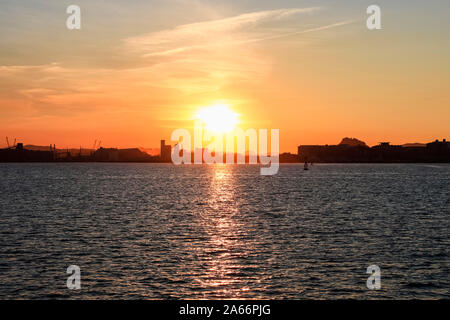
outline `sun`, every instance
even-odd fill
[[[196,119],[201,120],[205,124],[207,129],[213,132],[219,133],[223,133],[230,132],[234,130],[239,121],[239,114],[236,113],[229,108],[229,105],[223,104],[216,104],[211,106],[203,108],[198,111],[196,115]]]

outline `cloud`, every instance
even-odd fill
[[[206,49],[218,45],[223,46],[244,43],[250,40],[253,34],[258,32],[254,29],[264,23],[281,20],[297,14],[310,14],[322,8],[317,7],[305,8],[283,9],[261,11],[243,14],[227,18],[214,20],[181,25],[171,29],[159,31],[125,39],[125,46],[129,51],[140,53],[145,57],[171,55],[194,49]]]
[[[285,28],[278,23],[299,14],[311,14],[321,8],[297,8],[262,11],[243,14],[232,17],[182,25],[171,29],[153,32],[130,38],[124,40],[120,59],[135,63],[133,68],[113,67],[108,68],[94,67],[75,67],[62,63],[51,63],[46,65],[26,66],[0,66],[0,106],[13,105],[18,114],[23,116],[72,114],[97,110],[101,112],[139,108],[143,105],[147,108],[168,108],[173,105],[181,105],[191,97],[210,96],[225,97],[231,88],[255,87],[269,74],[273,64],[273,58],[266,52],[245,44],[268,41],[275,39],[334,28],[352,22],[346,21],[299,30]],[[13,108],[0,108],[0,114],[13,112]]]
[[[181,25],[165,30],[148,33],[130,38],[124,39],[124,47],[126,54],[142,57],[142,64],[147,64],[149,73],[154,79],[158,79],[158,85],[168,88],[176,88],[187,93],[196,93],[216,91],[231,84],[235,84],[242,81],[255,84],[270,72],[273,60],[265,51],[257,50],[249,44],[334,28],[350,23],[352,21],[344,21],[298,30],[298,27],[292,28],[292,20],[287,22],[288,18],[301,14],[312,14],[323,8],[317,7],[270,10],[247,13],[231,17]]]

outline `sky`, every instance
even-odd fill
[[[92,147],[96,139],[109,147],[158,147],[160,139],[170,140],[171,132],[178,128],[192,128],[193,117],[200,108],[220,103],[228,104],[240,117],[242,128],[280,129],[280,151],[296,152],[298,144],[338,144],[343,137],[357,137],[372,146],[384,140],[396,144],[411,142],[426,142],[450,137],[450,4],[447,0],[422,1],[408,0],[393,1],[337,0],[333,1],[201,0],[72,0],[68,1],[20,0],[0,1],[0,147],[6,145],[5,136],[28,144],[43,145],[55,144],[59,147]],[[367,30],[367,7],[372,4],[380,5],[382,30]],[[81,8],[81,30],[68,30],[66,7],[74,4]]]

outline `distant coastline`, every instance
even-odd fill
[[[364,142],[354,138],[344,138],[338,145],[299,145],[297,154],[289,153],[280,153],[279,158],[279,163],[410,163],[450,163],[450,143],[445,138],[441,141],[437,140],[426,144],[412,143],[401,145],[392,145],[388,142],[382,142],[378,145],[371,147],[367,146]],[[25,146],[20,142],[8,148],[0,149],[0,162],[111,162],[160,163],[171,163],[171,147],[162,140],[160,152],[155,149],[132,148],[124,149],[113,148],[83,149],[57,149],[53,144],[48,147],[34,146]],[[151,150],[153,154],[149,154],[147,150]],[[248,155],[245,162],[248,163]]]
[[[369,148],[365,143],[356,139],[348,138],[344,138],[340,144],[336,145],[306,145],[298,147],[298,156],[300,162],[333,163],[450,163],[450,143],[444,139],[441,141],[437,140],[426,144],[417,144],[419,143],[400,145],[392,145],[388,142],[381,142],[377,145]]]

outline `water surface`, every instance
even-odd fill
[[[230,165],[177,167],[163,164],[82,164],[4,164],[0,166],[0,298],[172,299],[177,298],[203,299],[226,298],[269,299],[344,298],[370,299],[375,298],[424,299],[449,298],[450,166],[445,164],[315,165],[305,172],[302,165],[282,165],[277,176],[259,176],[259,167]],[[382,290],[373,291],[366,288],[366,268],[373,263],[381,267]],[[66,269],[70,264],[81,267],[81,290],[68,290]]]

